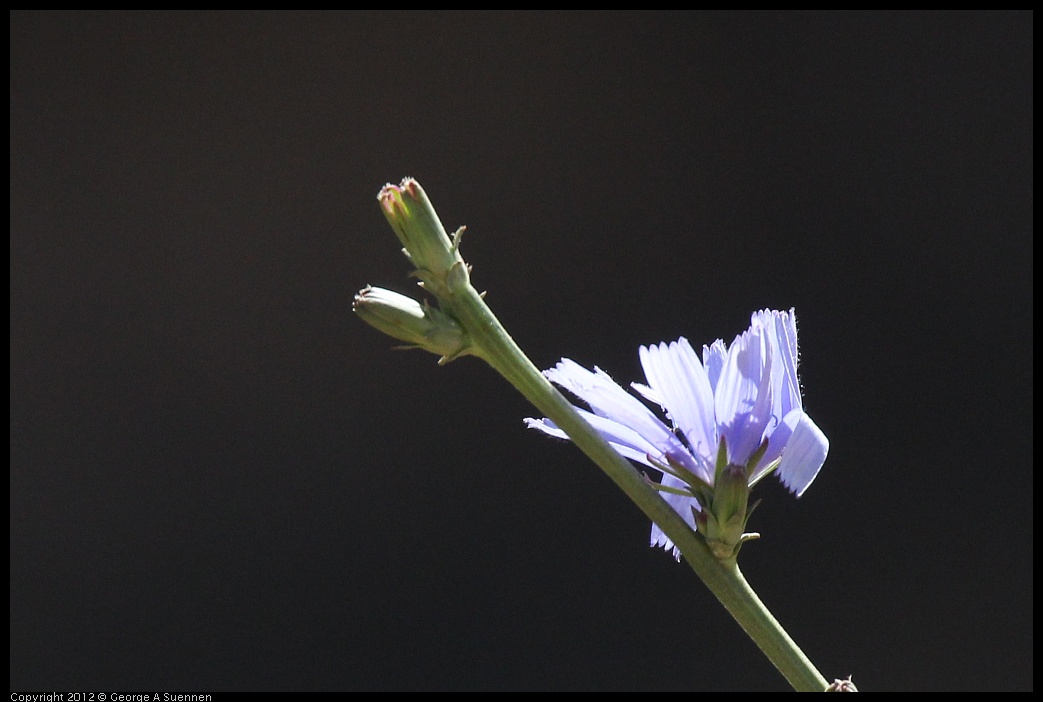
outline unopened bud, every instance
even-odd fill
[[[467,335],[453,318],[444,312],[406,296],[389,290],[368,286],[355,295],[353,309],[361,319],[377,329],[395,338],[410,344],[410,348],[421,348],[441,356],[440,363],[444,363],[468,352],[469,346]]]
[[[387,184],[378,195],[385,216],[403,245],[407,255],[417,268],[417,275],[435,296],[440,298],[449,292],[447,278],[455,266],[466,273],[466,266],[457,249],[459,234],[450,239],[427,196],[417,181],[407,177],[398,185]]]

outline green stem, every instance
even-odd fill
[[[563,430],[582,451],[602,469],[675,544],[691,567],[794,688],[798,691],[824,691],[829,684],[771,614],[746,581],[734,560],[722,561],[716,558],[703,541],[645,480],[633,466],[613,449],[574,409],[570,403],[551,385],[525,355],[471,285],[466,284],[442,298],[469,335],[479,355],[501,374],[541,412]]]

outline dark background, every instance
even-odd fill
[[[351,315],[351,296],[366,283],[416,291],[374,195],[385,182],[417,176],[448,226],[469,225],[463,250],[492,308],[540,367],[567,355],[625,382],[642,379],[636,346],[686,335],[700,345],[745,330],[755,308],[797,308],[806,407],[833,443],[823,473],[799,502],[772,480],[751,526],[765,537],[743,549],[743,569],[764,600],[828,678],[850,675],[865,690],[1028,690],[1032,688],[1032,14],[416,14],[11,14],[11,689],[76,690],[597,689],[786,690],[783,680],[686,566],[647,546],[648,522],[576,448],[525,429],[526,401],[474,358],[437,368],[433,355],[404,351]]]

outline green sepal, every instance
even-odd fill
[[[706,503],[703,518],[696,524],[714,555],[723,561],[734,558],[743,542],[756,537],[745,534],[745,529],[748,517],[749,484],[745,467],[730,464],[721,466],[719,457],[711,499]],[[719,455],[725,452],[723,439]]]
[[[767,451],[768,447],[768,440],[766,437],[754,452],[746,463],[747,479],[752,475],[755,468]]]

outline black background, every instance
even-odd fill
[[[822,474],[799,502],[772,480],[750,525],[765,536],[743,550],[742,566],[756,590],[828,678],[848,675],[865,690],[1032,689],[1032,14],[425,14],[11,14],[11,689],[621,689],[784,690],[784,682],[686,566],[647,546],[648,522],[576,448],[524,429],[527,403],[481,362],[468,358],[439,369],[430,354],[388,351],[393,343],[351,315],[351,296],[366,283],[412,292],[407,265],[374,197],[384,182],[417,176],[448,227],[469,225],[463,251],[500,319],[541,368],[566,355],[626,382],[642,379],[636,347],[685,335],[698,345],[745,330],[755,308],[797,308],[806,407],[833,444]]]

